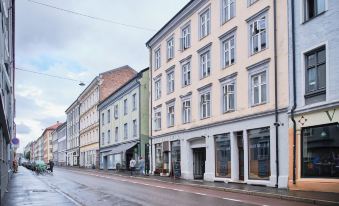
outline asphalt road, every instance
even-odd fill
[[[242,194],[205,189],[183,185],[177,185],[149,180],[100,174],[93,172],[72,170],[56,168],[53,175],[36,176],[48,186],[61,193],[76,205],[87,206],[104,206],[108,205],[131,206],[146,205],[153,206],[177,206],[181,205],[185,206],[206,205],[224,206],[257,205],[270,205],[278,206],[286,205],[305,206],[310,204],[299,203],[271,198],[259,197]]]

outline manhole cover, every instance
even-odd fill
[[[39,189],[36,189],[32,190],[32,192],[48,192],[48,190]]]

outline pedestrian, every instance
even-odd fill
[[[140,173],[141,175],[145,175],[145,161],[142,156],[141,158],[140,156],[139,161],[139,167]]]
[[[13,172],[16,173],[18,172],[18,164],[16,159],[14,159],[13,162]]]
[[[53,173],[54,162],[51,160],[49,160],[50,171]]]
[[[130,161],[130,165],[131,177],[133,174],[133,172],[135,168],[136,162],[133,158],[133,156]]]

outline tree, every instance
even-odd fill
[[[30,160],[30,151],[28,151],[25,155],[25,159]]]

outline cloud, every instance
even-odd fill
[[[31,131],[30,127],[24,124],[19,124],[15,127],[17,128],[17,133],[24,134],[29,134]]]
[[[99,21],[49,8],[26,1],[16,1],[16,67],[81,80],[88,84],[99,73],[127,64],[138,71],[148,66],[149,54],[145,44],[155,33],[126,27],[119,25]],[[82,91],[84,87],[77,86],[79,82],[52,78],[16,70],[16,123],[20,125],[24,124],[32,130],[28,133],[21,133],[18,129],[18,134],[21,138],[20,149],[26,144],[40,136],[43,129],[58,121],[64,121],[66,117],[64,112]],[[89,0],[39,0],[41,2],[63,8],[127,24],[150,28],[159,29],[181,9],[189,0],[179,0],[166,2],[155,0],[145,0],[141,1],[129,0],[120,1],[104,0],[97,1]]]

